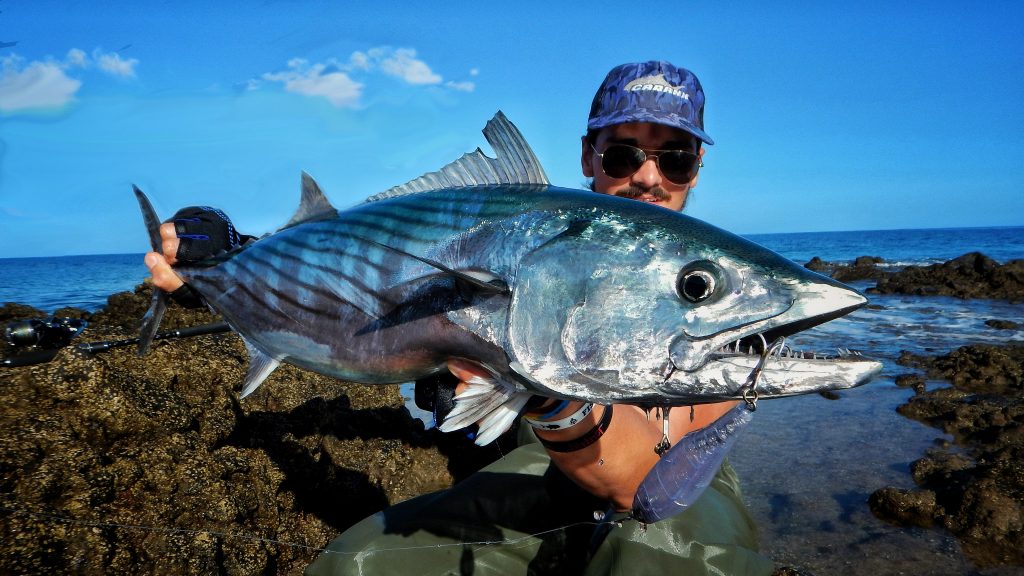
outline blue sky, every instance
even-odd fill
[[[696,71],[707,93],[706,128],[717,144],[710,149],[688,213],[738,233],[905,228],[1024,225],[1024,2],[907,2],[793,2],[771,9],[759,2],[701,3],[404,2],[67,2],[0,0],[0,257],[143,252],[147,243],[130,184],[144,188],[164,218],[186,204],[211,204],[225,209],[243,231],[258,234],[283,225],[296,207],[301,169],[313,175],[338,208],[354,205],[367,196],[432,170],[485,143],[479,129],[500,108],[521,128],[555,184],[580,188],[579,143],[593,93],[608,69],[625,61],[665,59]]]

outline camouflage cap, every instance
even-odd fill
[[[704,131],[703,121],[704,93],[697,77],[690,71],[663,61],[647,61],[649,62],[623,64],[612,69],[603,82],[594,97],[588,123],[588,130],[600,129],[607,126],[630,122],[649,122],[675,127],[690,133],[709,145],[715,143]]]

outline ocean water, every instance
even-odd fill
[[[33,306],[49,314],[58,308],[73,307],[94,311],[105,305],[110,294],[131,290],[149,274],[143,262],[143,253],[133,254],[66,256],[62,257],[10,258],[0,259],[0,304],[11,302]]]
[[[827,261],[851,261],[859,256],[882,256],[885,260],[882,266],[926,265],[944,262],[969,252],[981,252],[1001,263],[1014,259],[1024,258],[1024,227],[889,230],[793,233],[783,234],[753,234],[746,237],[802,264],[817,256]]]
[[[851,261],[860,255],[880,256],[887,260],[883,266],[926,265],[945,261],[970,252],[979,251],[1001,262],[1024,257],[1024,227],[862,231],[773,234],[753,234],[746,237],[802,264],[817,256],[827,261]],[[0,258],[0,303],[13,302],[34,306],[46,312],[68,306],[94,311],[106,304],[107,297],[114,292],[130,290],[148,274],[142,260],[143,254],[135,254],[71,256],[35,258]]]
[[[874,518],[867,505],[868,495],[883,486],[913,487],[908,466],[936,442],[950,439],[942,432],[899,416],[894,409],[912,394],[894,385],[895,376],[912,371],[894,363],[903,349],[920,354],[943,354],[965,344],[1024,341],[1024,330],[997,330],[984,325],[987,319],[1010,319],[1024,326],[1024,305],[999,301],[872,294],[870,306],[796,336],[790,343],[797,349],[829,351],[839,347],[857,349],[886,363],[883,373],[868,385],[841,393],[837,401],[815,395],[761,402],[752,423],[738,440],[729,459],[742,477],[745,500],[761,530],[763,551],[777,561],[802,567],[814,574],[972,574],[955,538],[941,531],[892,527]],[[802,264],[816,255],[827,261],[849,261],[861,255],[882,256],[892,266],[941,262],[977,250],[1001,262],[1024,257],[1024,227],[994,228],[876,231],[754,235],[748,237]],[[140,254],[126,255],[20,259],[0,259],[0,303],[11,301],[32,305],[48,312],[65,305],[97,310],[111,293],[131,289],[147,274]],[[861,281],[854,286],[862,291],[874,283]]]

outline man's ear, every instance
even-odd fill
[[[593,150],[588,141],[585,134],[581,139],[582,150],[581,151],[581,165],[583,176],[587,178],[592,178],[594,177],[592,160]]]
[[[700,170],[698,170],[693,179],[689,183],[689,188],[693,188],[696,187],[700,176]],[[702,161],[704,153],[706,149],[703,146],[699,148],[698,153],[699,160]]]

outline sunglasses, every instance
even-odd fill
[[[685,150],[657,150],[647,151],[627,144],[613,144],[607,147],[603,153],[598,151],[591,142],[591,147],[601,159],[602,170],[607,176],[618,179],[630,177],[639,170],[648,159],[654,158],[658,168],[664,177],[674,183],[683,185],[691,181],[696,175],[699,168],[704,166],[698,154],[694,152]]]

